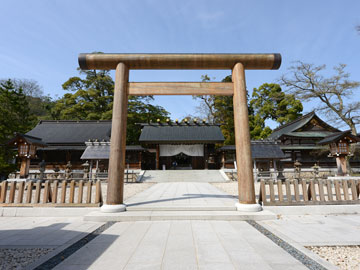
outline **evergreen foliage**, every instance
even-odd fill
[[[31,129],[36,117],[30,114],[30,108],[26,96],[25,96],[21,87],[15,87],[13,81],[9,79],[9,80],[0,82],[0,147],[0,178],[6,177],[10,173],[15,170],[16,166],[13,162],[16,153],[6,143],[13,137],[15,132],[24,133]]]
[[[63,89],[71,92],[65,94],[62,98],[57,101],[51,113],[55,119],[84,120],[111,120],[112,116],[112,112],[114,89],[114,82],[108,71],[101,71],[91,70],[89,71],[80,71],[80,73],[85,75],[85,78],[76,77],[72,77],[63,84]],[[140,133],[140,127],[135,124],[138,123],[156,122],[158,118],[163,121],[167,118],[169,114],[163,107],[153,105],[150,103],[153,98],[152,96],[130,96],[128,102],[127,137],[127,144],[137,144]]]

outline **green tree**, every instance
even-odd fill
[[[57,101],[52,111],[52,115],[54,119],[88,120],[106,120],[111,119],[111,113],[114,87],[114,83],[108,71],[102,71],[91,70],[87,71],[80,71],[80,73],[85,75],[85,78],[76,77],[72,77],[62,85],[63,89],[70,92],[65,94],[62,98]]]
[[[143,97],[139,96],[129,96],[128,107],[127,132],[127,144],[129,145],[138,144],[138,140],[141,132],[140,127],[136,124],[140,123],[144,123],[157,122],[157,119],[160,119],[163,123],[167,118],[169,114],[163,107],[154,105],[150,103],[153,99],[152,95]]]
[[[254,88],[252,93],[252,97],[250,101],[250,106],[253,110],[256,118],[265,120],[270,119],[277,122],[281,125],[285,124],[294,120],[301,116],[303,108],[301,101],[295,99],[295,96],[291,94],[285,94],[281,89],[280,85],[272,83],[271,84],[265,83],[258,88]]]
[[[58,100],[52,110],[52,114],[55,119],[88,120],[110,120],[112,117],[112,112],[114,88],[114,82],[108,71],[101,71],[92,70],[88,71],[80,71],[81,74],[85,75],[85,78],[76,77],[72,77],[63,84],[63,89],[71,92],[65,94],[62,98]],[[165,120],[169,114],[165,109],[160,106],[156,106],[149,103],[153,100],[153,96],[130,96],[128,102],[127,137],[127,144],[136,144],[140,135],[140,127],[135,124],[152,121],[156,123],[156,119]]]
[[[51,113],[51,109],[54,105],[54,101],[48,96],[45,96],[43,91],[41,87],[37,81],[29,79],[18,79],[16,78],[11,80],[13,84],[16,89],[22,89],[23,93],[26,97],[30,110],[30,114],[35,116],[33,119],[32,125],[35,126],[39,120],[52,119]],[[0,80],[0,83],[6,83],[7,80]]]
[[[35,117],[31,115],[29,105],[26,96],[25,96],[21,87],[16,87],[11,79],[1,83],[0,84],[0,146],[0,177],[6,177],[10,172],[15,171],[16,165],[11,162],[14,158],[14,151],[7,145],[7,141],[13,137],[15,132],[24,133],[31,129]]]
[[[235,143],[234,125],[233,96],[196,96],[193,98],[199,99],[201,102],[200,106],[201,110],[199,110],[203,117],[207,118],[209,122],[220,123],[222,132],[225,138],[224,145],[231,145]],[[271,129],[265,126],[265,119],[263,119],[258,115],[254,115],[254,109],[248,104],[250,135],[252,139],[260,139],[265,138],[271,133]],[[231,76],[229,75],[222,80],[222,82],[232,82]],[[202,81],[210,81],[210,78],[206,75],[202,75]]]

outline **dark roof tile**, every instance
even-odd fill
[[[65,121],[42,121],[33,129],[25,134],[27,135],[34,136],[42,139],[42,141],[48,144],[65,143],[79,143],[83,144],[90,139],[109,140],[111,133],[111,121]]]
[[[199,142],[216,143],[220,143],[224,141],[224,137],[219,126],[217,125],[187,125],[181,124],[177,125],[175,124],[173,125],[147,125],[143,126],[139,141],[145,143],[156,143],[179,142],[177,143],[186,142]]]

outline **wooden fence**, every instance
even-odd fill
[[[326,180],[322,179],[316,180],[298,180],[293,180],[279,181],[269,180],[261,180],[259,196],[259,202],[266,206],[275,205],[281,206],[290,205],[315,205],[346,204],[359,204],[360,180]]]
[[[0,187],[0,206],[14,206],[49,207],[53,206],[58,207],[64,206],[68,207],[75,206],[87,207],[100,206],[102,203],[101,181],[82,181],[84,180],[77,181],[73,180],[69,181],[65,180],[43,181],[37,180],[39,181],[30,181],[26,182],[22,181],[2,181]]]

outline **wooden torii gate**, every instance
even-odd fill
[[[107,195],[106,203],[100,208],[104,212],[116,212],[125,211],[126,207],[123,203],[124,176],[125,162],[126,134],[128,95],[233,95],[236,154],[239,200],[236,206],[239,211],[261,211],[261,206],[256,203],[253,175],[247,103],[245,76],[245,69],[255,70],[264,69],[278,69],[281,64],[281,54],[275,54],[98,54],[80,54],[78,59],[81,70],[90,70],[95,69],[108,70],[115,69],[115,85],[113,106],[111,140]],[[232,83],[171,82],[163,83],[152,82],[128,83],[130,69],[232,69]]]

